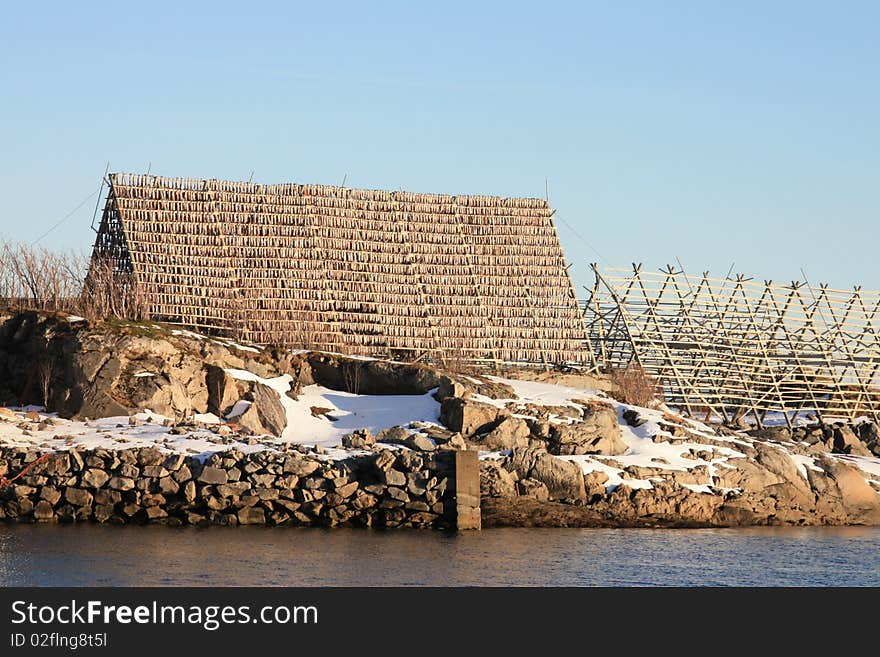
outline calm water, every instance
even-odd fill
[[[493,529],[477,533],[449,534],[427,531],[378,532],[365,530],[268,528],[196,528],[0,525],[0,585],[54,586],[100,585],[288,585],[292,586],[351,585],[512,585],[545,586],[641,585],[880,586],[880,528],[721,529],[717,530]]]

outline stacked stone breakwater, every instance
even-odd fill
[[[205,457],[163,452],[156,448],[71,450],[48,453],[43,460],[39,451],[13,447],[0,449],[0,519],[10,522],[91,522],[116,524],[217,525],[262,525],[451,528],[456,527],[455,457],[452,452],[421,454],[408,450],[381,450],[336,461],[303,446],[280,445],[277,450],[264,450],[247,453],[233,449]]]

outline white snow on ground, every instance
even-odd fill
[[[489,376],[488,379],[511,386],[516,394],[524,401],[531,402],[537,405],[560,406],[576,406],[571,399],[583,399],[597,396],[597,391],[532,381],[522,381]]]
[[[183,336],[197,339],[202,340],[207,339],[201,335],[187,330],[179,329],[172,329],[171,334],[177,336]]]
[[[233,341],[223,341],[215,340],[216,343],[225,346],[234,348],[239,350],[244,351],[255,353],[261,353],[261,349],[254,346],[249,346],[240,344]]]
[[[199,422],[203,424],[218,424],[222,423],[222,420],[212,413],[200,413],[193,416],[194,421]]]
[[[712,494],[715,492],[712,487],[707,484],[692,484],[684,483],[680,485],[694,492],[701,493]]]
[[[807,469],[820,472],[823,472],[822,468],[816,466],[814,458],[810,456],[788,453],[789,456],[795,463],[800,474],[806,479],[808,478]]]
[[[69,324],[70,323],[74,323],[86,321],[85,318],[79,316],[73,315],[69,315],[65,317]]]
[[[833,454],[833,457],[846,462],[859,468],[863,471],[880,478],[880,458],[860,456]]]
[[[28,425],[28,436],[15,424],[0,421],[0,444],[6,445],[61,450],[73,447],[88,449],[102,448],[111,449],[157,446],[163,451],[202,455],[234,447],[246,452],[265,448],[234,442],[228,444],[216,443],[217,436],[208,432],[195,430],[188,434],[176,435],[170,433],[170,428],[162,425],[167,418],[149,411],[139,412],[134,417],[141,423],[132,427],[127,416],[105,418],[86,422],[60,419],[53,414],[40,413],[41,419],[49,418],[54,424],[42,430],[37,429],[38,423],[26,420],[23,410],[15,414],[21,422]]]
[[[417,421],[437,423],[439,419],[439,404],[432,396],[433,391],[422,395],[360,395],[334,390],[317,385],[310,385],[302,388],[297,401],[286,395],[293,377],[287,375],[267,380],[247,371],[229,369],[227,373],[240,380],[257,381],[277,391],[286,412],[288,424],[281,438],[294,443],[314,444],[326,447],[338,446],[343,436],[357,429],[366,428],[375,433],[384,429]],[[311,407],[333,409],[326,414],[316,417],[312,415]]]

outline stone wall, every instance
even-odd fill
[[[454,452],[423,454],[404,449],[384,449],[334,462],[318,451],[300,446],[280,446],[278,450],[217,452],[205,458],[165,453],[156,448],[72,450],[50,453],[40,462],[41,453],[12,447],[0,448],[0,475],[10,480],[31,464],[26,473],[0,489],[0,519],[10,522],[37,522],[160,523],[170,525],[272,525],[455,528],[456,519]]]

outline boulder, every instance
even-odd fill
[[[250,507],[245,507],[238,512],[237,516],[239,524],[245,525],[260,524],[265,524],[265,512],[263,508],[255,506]]]
[[[531,478],[527,478],[517,482],[516,486],[520,496],[532,498],[539,501],[548,501],[550,497],[548,488],[544,483]]]
[[[623,420],[630,426],[637,427],[643,425],[648,421],[641,417],[638,411],[634,409],[627,409],[623,411],[622,416]]]
[[[34,518],[38,521],[45,521],[53,519],[55,515],[53,507],[47,500],[43,499],[38,502],[37,503],[33,510]]]
[[[419,433],[413,433],[407,437],[403,444],[407,447],[416,451],[429,452],[436,450],[436,446],[432,440],[423,434]]]
[[[480,488],[482,497],[490,497],[511,498],[517,496],[516,485],[516,476],[502,467],[498,462],[487,460],[480,462]]]
[[[754,492],[759,493],[769,486],[784,482],[787,479],[770,471],[765,467],[749,459],[743,458],[729,459],[726,463],[732,468],[717,468],[715,477],[717,486],[728,488],[739,488],[747,492]]]
[[[95,489],[100,488],[111,478],[104,470],[92,468],[87,470],[82,477],[82,484]]]
[[[375,440],[376,442],[392,444],[404,444],[406,440],[409,436],[410,432],[407,428],[400,426],[394,426],[394,427],[383,429],[376,434]]]
[[[874,456],[868,448],[859,438],[853,429],[850,425],[840,425],[834,427],[832,437],[834,451],[857,456]]]
[[[272,435],[280,437],[287,425],[286,411],[280,400],[278,393],[264,384],[257,382],[254,386],[254,401],[251,407],[255,406],[260,423]]]
[[[108,487],[114,490],[125,491],[131,490],[135,488],[135,481],[131,478],[127,477],[113,476],[108,483]]]
[[[205,379],[208,396],[207,410],[221,418],[225,417],[238,400],[239,395],[235,379],[222,368],[215,365],[207,365]]]
[[[490,431],[496,424],[499,414],[499,409],[491,404],[465,399],[449,397],[441,402],[440,422],[453,432],[457,432],[468,438],[477,433]]]
[[[230,423],[238,425],[240,432],[252,435],[266,435],[270,432],[265,428],[260,420],[260,416],[255,403],[251,403],[241,414],[229,418]]]
[[[344,356],[316,353],[309,353],[306,358],[311,370],[311,377],[314,382],[328,388],[359,394],[380,395],[422,395],[439,386],[439,377],[435,369],[418,364],[407,364],[382,361],[368,361],[345,358]]]
[[[865,422],[857,426],[860,439],[867,449],[875,456],[880,457],[880,429],[876,423],[872,422]]]
[[[383,470],[380,477],[383,483],[389,486],[394,486],[401,487],[406,485],[407,479],[405,474],[397,470],[392,468],[393,469]]]
[[[776,474],[786,483],[791,485],[799,492],[799,496],[812,499],[812,493],[807,480],[801,474],[791,456],[784,450],[764,443],[756,442],[754,446],[757,450],[756,461],[772,473]]]
[[[511,469],[516,472],[520,479],[532,478],[546,485],[551,499],[571,499],[584,500],[586,495],[582,470],[577,464],[566,461],[554,456],[541,448],[514,448],[510,463]]]
[[[454,378],[447,375],[440,376],[438,389],[434,395],[435,399],[440,402],[447,398],[453,397],[464,398],[469,395],[469,391],[466,385]]]
[[[204,467],[197,479],[200,483],[216,485],[219,484],[226,484],[228,480],[228,475],[226,471],[220,468],[212,467]]]
[[[530,430],[528,424],[522,419],[509,416],[503,419],[488,433],[482,436],[474,437],[474,442],[479,443],[481,447],[487,450],[508,450],[518,447],[527,447],[529,443]]]
[[[880,521],[880,495],[867,483],[864,473],[855,467],[832,458],[826,458],[821,464],[824,470],[837,487],[844,508],[858,520],[867,521],[869,525]]]
[[[64,494],[64,499],[71,504],[78,507],[84,507],[92,505],[93,498],[92,494],[87,491],[78,488],[70,487],[66,487]]]
[[[583,421],[567,424],[552,424],[550,430],[549,451],[555,454],[566,455],[586,454],[619,455],[627,452],[628,446],[623,440],[616,409],[608,403],[593,401],[583,408]]]
[[[289,456],[284,459],[282,468],[284,473],[294,475],[298,477],[306,477],[320,468],[320,463],[314,460],[302,458],[297,456]]]
[[[359,429],[342,437],[342,447],[349,449],[367,449],[376,444],[376,439],[368,429]]]
[[[607,488],[607,484],[609,477],[607,473],[600,471],[594,471],[584,475],[584,481],[586,492],[588,496],[600,495],[601,496],[605,495]]]

